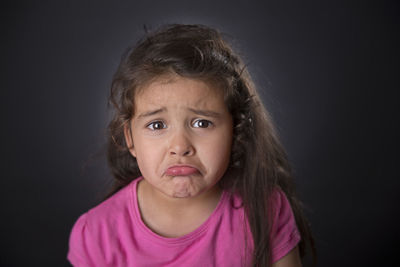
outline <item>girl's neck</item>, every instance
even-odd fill
[[[138,185],[137,193],[138,197],[138,202],[143,222],[152,230],[156,233],[166,237],[178,237],[189,233],[193,231],[206,221],[213,212],[218,204],[222,194],[222,190],[217,184],[211,189],[195,197],[183,198],[176,198],[170,197],[155,189],[145,180],[141,180]]]

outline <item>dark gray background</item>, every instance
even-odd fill
[[[306,205],[306,212],[311,222],[319,252],[320,266],[394,266],[399,254],[398,162],[399,110],[398,104],[399,74],[399,4],[395,1],[214,1],[16,1],[1,5],[1,139],[2,147],[0,266],[67,266],[66,257],[69,232],[76,218],[99,201],[109,185],[110,178],[104,159],[105,128],[109,117],[106,105],[110,82],[123,51],[143,34],[143,24],[154,27],[164,23],[201,23],[216,27],[234,37],[234,46],[241,51],[275,120],[292,164],[299,193]]]

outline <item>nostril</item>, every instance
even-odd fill
[[[194,151],[192,148],[189,148],[181,150],[179,149],[173,149],[170,151],[170,155],[188,156],[192,155]]]

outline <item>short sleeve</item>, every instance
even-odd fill
[[[299,242],[301,238],[296,223],[290,204],[285,194],[281,190],[277,190],[272,194],[273,216],[273,221],[271,231],[271,252],[272,262],[276,262],[290,252]]]
[[[74,267],[87,266],[94,266],[90,263],[89,256],[89,247],[90,243],[88,235],[89,235],[87,227],[87,212],[86,214],[81,215],[75,223],[73,227],[70,235],[69,244],[69,249],[67,258]]]

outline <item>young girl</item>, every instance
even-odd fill
[[[201,25],[168,25],[148,35],[125,55],[113,80],[110,100],[115,108],[114,117],[109,126],[108,161],[115,179],[115,183],[108,199],[79,218],[71,232],[68,259],[75,266],[301,266],[300,258],[304,253],[306,245],[313,245],[310,230],[295,194],[289,166],[285,153],[279,142],[271,120],[260,99],[243,63],[224,40],[218,31]]]

